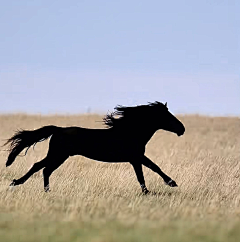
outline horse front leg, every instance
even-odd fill
[[[142,190],[143,194],[148,194],[149,192],[145,184],[145,182],[142,169],[142,165],[141,163],[133,162],[131,164],[133,167],[136,174],[137,178]]]
[[[141,162],[142,164],[150,169],[155,172],[159,174],[163,179],[165,183],[171,187],[177,187],[177,185],[175,181],[173,180],[168,176],[154,163],[148,158],[145,155],[141,160]]]

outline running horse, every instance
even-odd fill
[[[121,106],[116,106],[113,113],[107,114],[102,120],[107,127],[102,129],[90,129],[79,127],[59,127],[51,125],[42,127],[36,130],[21,130],[16,132],[4,145],[9,145],[9,155],[5,166],[10,166],[18,155],[27,147],[26,154],[29,148],[37,143],[47,139],[51,137],[49,144],[49,149],[46,157],[42,160],[35,163],[32,167],[25,175],[18,179],[13,180],[10,186],[14,186],[22,184],[28,180],[33,174],[43,168],[43,172],[44,188],[45,192],[49,192],[49,178],[53,171],[57,169],[69,156],[80,155],[95,160],[105,162],[129,162],[132,166],[135,172],[143,193],[146,194],[149,192],[146,186],[142,169],[142,164],[161,176],[165,183],[171,187],[177,187],[176,182],[163,172],[158,166],[145,156],[145,146],[157,130],[161,129],[172,132],[180,136],[184,134],[185,130],[184,126],[174,115],[170,113],[166,104],[157,101],[148,104],[131,107]]]

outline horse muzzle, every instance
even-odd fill
[[[185,128],[183,127],[182,129],[177,132],[178,137],[179,136],[182,136],[185,132]]]

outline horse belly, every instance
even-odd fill
[[[94,160],[105,162],[128,162],[132,152],[131,152],[129,148],[122,145],[115,144],[114,142],[107,144],[101,144],[101,142],[97,143],[93,142],[88,143],[87,141],[86,143],[79,146],[78,155],[81,155]]]
[[[113,134],[106,130],[89,130],[77,129],[80,131],[74,135],[67,135],[65,139],[65,143],[68,147],[69,154],[70,156],[77,155],[81,155],[86,157],[92,159],[105,162],[128,162],[132,159],[140,154],[144,154],[144,150],[140,149],[133,142],[128,139],[124,138],[116,137]]]

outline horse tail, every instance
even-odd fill
[[[23,149],[27,148],[25,155],[26,155],[29,148],[39,142],[43,141],[47,139],[57,131],[61,127],[51,126],[45,126],[35,130],[22,130],[18,131],[9,139],[7,141],[4,145],[10,144],[9,151],[10,152],[6,163],[6,166],[10,166],[14,161],[15,159],[20,153]]]

